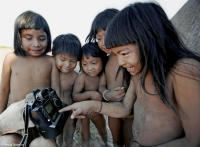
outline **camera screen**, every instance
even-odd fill
[[[50,101],[48,101],[44,106],[45,109],[53,121],[55,121],[55,120],[57,117],[58,112],[55,110],[58,110],[54,108]]]

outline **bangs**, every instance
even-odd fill
[[[46,32],[45,30],[48,30],[48,25],[44,18],[41,15],[37,14],[37,15],[30,11],[31,12],[27,12],[26,15],[25,13],[23,18],[22,16],[19,20],[18,18],[18,27],[20,30],[25,29],[35,29],[37,30],[42,29]]]
[[[56,38],[53,42],[53,48],[52,53],[55,57],[56,54],[63,53],[70,54],[68,55],[72,56],[76,57],[79,61],[81,57],[81,44],[79,40],[75,35],[71,34],[66,34],[68,35],[61,35],[57,37]]]
[[[127,7],[115,16],[114,18],[108,26],[106,31],[105,40],[105,45],[107,49],[109,49],[115,47],[129,44],[136,43],[138,42],[137,35],[137,30],[136,30],[140,24],[139,25],[135,19],[136,19],[134,15],[132,15],[133,13],[131,9]]]
[[[90,32],[86,39],[86,41],[91,42],[89,41],[94,42],[96,41],[96,35],[98,32],[99,31],[103,30],[105,31],[109,23],[112,19],[119,11],[116,9],[107,9],[103,11],[98,14],[95,18],[92,24]]]
[[[33,29],[38,30],[42,29],[47,35],[47,47],[43,55],[44,55],[48,52],[51,51],[51,35],[50,30],[48,24],[45,19],[41,15],[31,11],[25,11],[25,12],[18,16],[15,22],[14,31],[14,52],[16,55],[25,56],[26,56],[26,53],[22,47],[21,35],[21,31],[24,29]]]
[[[89,43],[85,44],[82,48],[82,55],[88,57],[90,56],[95,57],[101,57],[102,53],[102,52],[98,46],[98,44],[96,43]]]
[[[82,47],[75,44],[71,43],[67,44],[58,44],[58,45],[53,47],[52,53],[54,56],[60,53],[64,53],[69,54],[69,55],[77,58],[77,60],[80,60],[81,56],[81,51],[80,48]],[[55,49],[56,47],[56,51]]]

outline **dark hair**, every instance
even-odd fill
[[[80,60],[81,56],[81,44],[78,38],[78,37],[73,34],[63,34],[58,36],[54,39],[53,44],[52,52],[53,56],[54,56],[59,53],[66,53],[77,58],[77,60]]]
[[[96,33],[97,35],[98,31],[103,30],[105,31],[107,27],[108,24],[112,19],[119,11],[119,10],[112,8],[108,9],[106,9],[98,14],[94,19],[92,24],[91,29],[86,39],[86,42],[92,42],[90,41],[95,42],[96,40]]]
[[[146,89],[144,85],[146,76],[148,71],[152,71],[153,81],[154,85],[156,89],[156,92],[160,95],[163,102],[168,103],[173,108],[166,91],[166,79],[171,69],[178,60],[185,57],[190,58],[194,58],[200,61],[199,57],[187,49],[185,47],[182,42],[179,38],[171,22],[170,22],[162,8],[158,4],[152,3],[136,3],[130,5],[117,14],[108,26],[105,38],[105,45],[108,49],[119,46],[130,44],[137,44],[138,48],[139,48],[140,60],[142,64],[142,71],[141,84],[145,92],[149,93]]]
[[[101,58],[103,64],[103,68],[102,72],[100,72],[99,76],[105,69],[105,66],[107,62],[108,58],[106,53],[101,50],[96,42],[88,42],[90,43],[86,43],[82,48],[82,56],[88,57],[92,56],[93,57],[97,57]]]
[[[50,51],[51,51],[51,35],[49,27],[46,21],[41,15],[31,11],[26,11],[19,15],[15,21],[14,32],[14,52],[16,55],[25,56],[26,56],[26,53],[22,47],[21,34],[21,30],[26,29],[35,29],[37,30],[42,29],[47,35],[47,48],[43,55]]]

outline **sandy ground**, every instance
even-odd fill
[[[91,147],[103,147],[104,145],[104,144],[100,136],[98,135],[97,130],[93,123],[90,123],[91,137]],[[8,53],[13,51],[12,49],[6,48],[1,48],[0,46],[0,75],[2,70],[3,65],[3,61],[5,57]],[[74,143],[73,147],[79,147],[81,146],[80,141],[81,143],[81,139],[80,130],[78,126],[77,129],[74,135]],[[112,147],[112,142],[111,144],[112,140],[110,131],[107,124],[108,139],[108,143],[109,147]],[[1,76],[0,78],[1,80]],[[78,69],[77,70],[78,72]]]

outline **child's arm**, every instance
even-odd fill
[[[95,91],[82,91],[84,90],[85,82],[84,84],[85,74],[83,73],[81,73],[77,78],[75,81],[75,83],[73,89],[73,101],[77,102],[87,100],[92,100],[90,99],[97,100],[101,100],[102,98],[101,94],[99,92]]]
[[[85,118],[85,115],[87,115],[91,113],[96,112],[107,115],[111,117],[121,118],[123,117],[127,117],[131,112],[132,109],[133,111],[134,104],[136,100],[136,91],[135,87],[136,87],[134,80],[134,78],[132,78],[132,79],[130,82],[129,87],[125,96],[125,97],[122,102],[112,102],[108,103],[96,101],[88,101],[78,102],[71,105],[62,109],[60,112],[69,111],[69,110],[73,110],[73,112],[71,118]]]
[[[200,95],[200,62],[199,64],[195,63],[188,63],[190,64],[184,63],[177,65],[174,71],[173,87],[175,96],[175,100],[177,104],[177,110],[181,120],[185,135],[185,142],[189,142],[193,145],[190,146],[200,146]],[[184,141],[183,138],[182,141]]]
[[[56,67],[54,58],[51,58],[52,62],[52,66],[51,79],[51,88],[53,88],[56,92],[58,96],[59,98],[60,96],[60,91],[61,93],[60,88],[60,77],[58,69]]]
[[[99,91],[102,95],[105,100],[108,101],[121,101],[125,95],[125,91],[124,87],[118,87],[111,89],[107,89],[106,86],[106,74],[105,76],[104,72],[100,78],[99,87]]]
[[[3,65],[1,76],[0,92],[0,113],[2,113],[6,108],[8,101],[10,89],[10,85],[11,69],[11,63],[16,59],[16,55],[13,53],[11,53],[6,56],[4,60]]]

